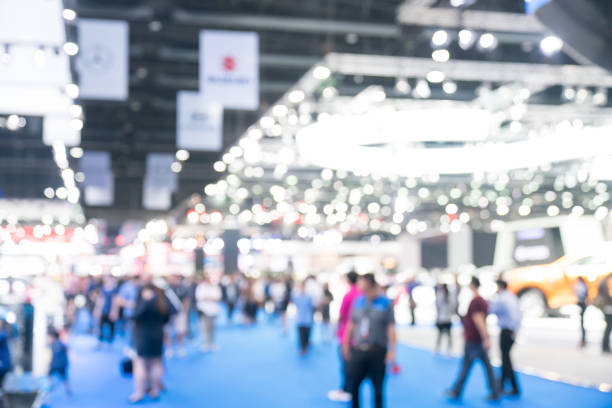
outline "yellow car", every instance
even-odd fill
[[[572,258],[564,256],[549,264],[522,267],[506,272],[504,276],[508,283],[508,288],[519,297],[522,311],[527,316],[541,316],[549,314],[563,306],[577,304],[577,298],[574,292],[574,288],[578,277],[582,276],[586,281],[588,288],[588,298],[593,299],[597,294],[599,282],[606,276],[612,273],[612,254],[608,252],[599,254]]]

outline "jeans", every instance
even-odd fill
[[[109,315],[102,315],[99,322],[99,341],[102,342],[106,340],[110,343],[112,343],[114,339],[115,326],[115,322],[110,319]],[[108,337],[105,336],[104,329],[105,325],[109,327],[109,333]]]
[[[587,305],[584,303],[577,303],[580,308],[580,318],[581,338],[581,343],[583,346],[586,342],[586,332],[584,324],[584,316],[586,309]]]
[[[603,339],[602,344],[602,350],[605,352],[610,352],[610,337],[612,330],[612,314],[605,314],[606,327],[605,327]]]
[[[512,388],[515,393],[519,392],[518,384],[511,360],[510,353],[514,343],[514,331],[507,329],[502,329],[500,337],[500,346],[502,357],[502,373],[500,391],[504,391],[505,382],[510,381]]]
[[[459,377],[452,390],[455,396],[459,397],[463,390],[464,385],[468,377],[471,368],[476,359],[480,359],[483,363],[486,373],[491,396],[496,398],[499,394],[495,380],[492,367],[486,350],[485,350],[481,342],[467,342],[466,340],[463,360]]]
[[[347,366],[347,380],[350,379],[350,392],[352,395],[352,408],[359,408],[360,404],[360,400],[359,396],[361,383],[367,378],[370,378],[374,389],[374,403],[375,408],[383,408],[383,391],[386,366],[385,360],[386,352],[386,348],[382,347],[376,347],[366,351],[355,349],[351,349],[350,359],[346,362]]]
[[[302,352],[306,352],[310,344],[310,340],[311,328],[310,326],[298,326],[298,330],[300,349]]]

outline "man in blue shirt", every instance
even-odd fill
[[[352,306],[351,317],[346,330],[342,346],[342,353],[347,365],[346,372],[347,380],[352,397],[352,408],[359,408],[360,404],[359,391],[362,382],[369,377],[373,385],[375,408],[383,408],[384,383],[386,363],[394,363],[396,338],[393,302],[387,298],[376,283],[374,274],[367,274],[360,277],[358,283],[359,288],[363,294],[356,298]]]
[[[517,396],[520,395],[520,391],[512,363],[510,353],[515,341],[517,333],[521,325],[522,314],[520,308],[519,302],[517,297],[507,289],[507,283],[501,279],[497,281],[498,291],[498,296],[489,304],[489,313],[496,314],[501,331],[500,336],[500,346],[502,357],[502,375],[500,385],[500,391],[504,393],[504,387],[507,381],[511,382],[512,390],[509,395]]]
[[[296,291],[292,296],[292,301],[295,305],[297,310],[296,320],[298,331],[301,355],[305,355],[307,353],[310,342],[311,329],[313,324],[314,304],[312,297],[305,292],[305,282],[300,282]]]

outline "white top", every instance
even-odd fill
[[[206,316],[217,316],[220,311],[220,307],[219,303],[222,298],[222,293],[221,288],[217,285],[206,282],[202,282],[197,286],[195,296],[196,294],[197,309]]]

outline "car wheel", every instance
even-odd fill
[[[529,317],[533,318],[544,317],[548,315],[548,308],[544,294],[540,290],[532,288],[524,291],[520,294],[519,299],[520,307],[524,317]]]

